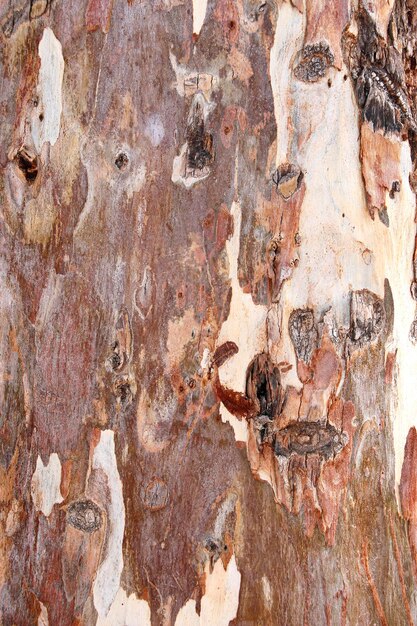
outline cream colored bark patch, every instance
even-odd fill
[[[125,520],[125,512],[121,482],[117,467],[114,440],[114,432],[110,430],[101,431],[100,441],[94,451],[92,469],[102,470],[107,476],[110,499],[107,509],[107,516],[108,524],[105,554],[98,570],[94,585],[94,605],[101,619],[105,619],[107,615],[119,589],[121,575],[123,567],[123,555],[122,548]]]
[[[201,602],[201,612],[199,617],[196,611],[196,601],[191,599],[180,609],[175,622],[175,626],[227,626],[236,617],[238,609],[241,575],[237,568],[235,556],[233,555],[225,570],[221,559],[216,561],[212,573],[209,572],[209,565],[206,566],[206,590]]]
[[[149,604],[144,600],[138,599],[133,592],[129,597],[121,587],[119,589],[106,617],[102,619],[99,615],[96,626],[151,626],[151,614]]]
[[[32,122],[32,135],[36,150],[40,153],[43,143],[48,142],[53,146],[59,137],[62,108],[62,87],[64,68],[64,62],[61,44],[50,28],[46,28],[39,44],[39,55],[41,62],[38,83],[38,93],[39,101],[38,106],[35,110]]]
[[[205,18],[207,6],[207,0],[193,0],[193,33],[198,34],[200,33]]]
[[[36,469],[32,477],[31,486],[31,496],[36,510],[41,511],[47,517],[50,515],[54,504],[64,501],[60,491],[61,477],[61,464],[57,453],[52,453],[49,458],[48,462],[45,466],[40,456],[37,457]]]
[[[291,87],[293,82],[291,74],[291,67],[292,61],[302,43],[303,33],[303,16],[291,4],[286,2],[281,5],[278,16],[274,44],[271,50],[270,64],[271,82],[273,90],[275,115],[277,127],[277,165],[287,160],[289,148],[292,123],[290,117],[291,113],[288,107],[292,105],[292,98]]]

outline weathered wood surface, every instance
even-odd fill
[[[207,4],[183,0],[1,0],[0,5],[1,72],[0,213],[1,226],[0,291],[0,613],[3,626],[130,626],[143,625],[330,626],[417,625],[417,385],[417,345],[415,215],[417,7],[413,0],[352,1],[208,0]]]

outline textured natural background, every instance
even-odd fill
[[[415,212],[417,141],[417,5],[414,0],[200,0],[0,0],[0,623],[4,626],[408,626],[417,625],[417,319],[417,266]]]

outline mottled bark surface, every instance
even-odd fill
[[[0,208],[0,617],[3,626],[196,626],[352,626],[417,624],[417,437],[415,427],[417,356],[415,214],[417,9],[412,1],[208,0],[207,5],[189,0],[4,0],[0,2],[1,77]],[[198,11],[206,16],[197,28]]]

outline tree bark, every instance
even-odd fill
[[[0,613],[3,626],[356,626],[417,624],[417,387],[417,263],[415,218],[417,181],[417,7],[412,0],[266,0],[78,0],[3,0],[0,4],[1,71],[0,214],[1,231],[0,290]]]

